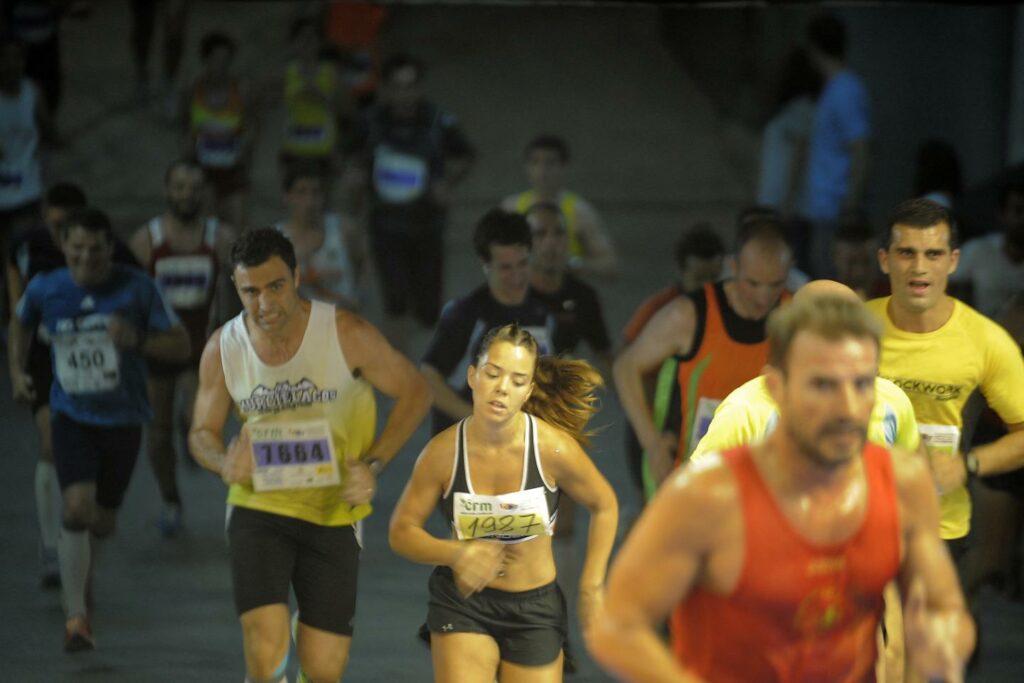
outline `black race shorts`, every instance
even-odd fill
[[[62,490],[73,484],[93,481],[96,485],[96,502],[103,508],[118,509],[123,501],[137,459],[142,437],[142,425],[110,426],[97,426],[79,422],[62,413],[53,413],[51,417],[51,435],[54,459],[58,480]]]
[[[351,525],[328,527],[285,516],[236,506],[231,510],[227,528],[235,604],[238,615],[258,607],[279,603],[288,604],[290,585],[296,595],[300,623],[339,635],[352,636],[360,549],[357,527]]]
[[[509,592],[487,588],[465,599],[457,588],[451,568],[441,566],[435,569],[428,582],[429,596],[427,627],[432,635],[458,632],[479,633],[491,636],[498,645],[501,659],[521,666],[543,666],[556,661],[568,638],[568,621],[566,599],[556,582],[523,592]]]

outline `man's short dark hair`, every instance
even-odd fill
[[[83,190],[77,185],[65,182],[52,184],[47,190],[44,197],[44,202],[47,207],[60,209],[69,211],[87,206],[87,199]]]
[[[113,242],[114,238],[112,224],[106,213],[94,207],[88,206],[82,206],[69,212],[68,219],[60,226],[60,234],[62,239],[66,238],[72,228],[79,227],[89,232],[95,232],[102,233],[108,242]]]
[[[275,256],[281,258],[293,273],[297,262],[293,245],[287,237],[273,227],[266,227],[244,231],[234,242],[231,249],[230,257],[232,272],[239,267],[253,267],[263,264]]]
[[[890,214],[888,221],[889,230],[883,248],[890,249],[894,239],[894,226],[901,225],[921,229],[928,228],[944,222],[949,228],[949,245],[951,249],[959,248],[959,240],[957,224],[953,214],[940,204],[931,200],[922,198],[914,198],[899,203]]]
[[[207,32],[200,41],[199,53],[202,60],[208,59],[217,49],[222,48],[227,49],[231,58],[235,55],[237,48],[236,41],[226,32],[219,30]]]
[[[401,69],[408,67],[412,67],[416,73],[416,82],[420,82],[426,77],[426,67],[422,60],[408,53],[401,52],[392,55],[385,60],[382,65],[381,70],[382,81],[387,84],[394,74]]]
[[[692,226],[681,235],[675,246],[675,260],[677,265],[681,270],[686,268],[686,262],[689,257],[694,257],[702,259],[709,259],[725,255],[725,244],[709,222],[700,222]]]
[[[1000,188],[998,206],[1000,210],[1005,210],[1012,195],[1017,195],[1024,197],[1024,179],[1018,179],[1002,184]]]
[[[492,257],[491,250],[492,245],[509,246],[520,245],[532,250],[532,236],[529,224],[523,215],[498,208],[494,208],[485,213],[476,224],[473,236],[474,249],[479,258],[486,263],[490,263]]]
[[[560,160],[563,164],[568,163],[570,156],[568,144],[562,137],[548,133],[535,136],[526,146],[524,150],[524,156],[528,157],[531,152],[535,150],[541,150],[552,151],[558,154]]]
[[[170,163],[166,169],[164,179],[165,186],[169,183],[172,173],[179,168],[185,168],[191,171],[197,171],[202,174],[205,181],[205,173],[202,167],[196,159],[189,157],[181,157]]]
[[[840,60],[846,59],[846,32],[843,22],[833,14],[824,13],[814,16],[807,25],[806,34],[807,41],[811,46],[828,56]]]

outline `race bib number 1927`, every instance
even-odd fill
[[[549,513],[546,499],[542,487],[523,491],[493,496],[456,492],[453,501],[454,524],[457,537],[461,540],[483,538],[506,540],[538,535],[551,535],[553,531],[549,522]]]

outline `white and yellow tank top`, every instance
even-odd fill
[[[225,382],[242,421],[261,435],[254,439],[253,455],[256,471],[254,478],[267,484],[259,491],[250,485],[232,485],[227,499],[230,504],[295,518],[326,526],[350,525],[371,514],[371,505],[350,506],[340,499],[340,486],[347,472],[343,461],[363,458],[375,436],[376,405],[371,385],[353,375],[338,340],[334,306],[313,300],[304,337],[296,354],[282,365],[270,366],[260,360],[251,344],[243,313],[226,324],[221,332],[220,345]],[[294,486],[281,488],[283,481]]]

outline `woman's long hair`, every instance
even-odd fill
[[[476,365],[494,343],[503,341],[530,350],[535,356],[534,375],[534,389],[523,410],[569,433],[585,448],[594,432],[584,430],[588,422],[598,408],[597,389],[603,386],[604,382],[599,372],[584,360],[563,358],[556,356],[540,356],[536,340],[528,331],[514,323],[493,328],[483,337]]]

